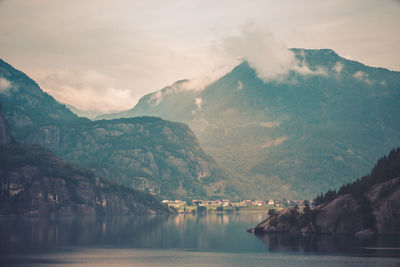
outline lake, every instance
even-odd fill
[[[393,236],[364,240],[360,240],[349,236],[273,234],[259,237],[245,231],[265,218],[265,214],[241,213],[239,214],[212,214],[202,215],[182,214],[178,215],[90,217],[40,218],[18,218],[4,217],[0,218],[0,265],[13,266],[81,266],[173,266],[177,265],[196,266],[208,265],[215,266],[383,266],[400,266],[400,237]]]

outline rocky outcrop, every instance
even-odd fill
[[[367,194],[367,196],[370,200],[372,204],[373,211],[373,215],[376,221],[376,231],[381,234],[387,235],[400,233],[400,178],[396,178],[389,181],[385,183],[379,184],[373,187]]]
[[[326,204],[318,206],[307,212],[299,212],[293,208],[288,208],[270,215],[268,218],[249,231],[256,234],[275,233],[312,233],[345,234],[354,234],[360,237],[368,237],[376,234],[381,235],[400,234],[400,177],[372,186],[365,194],[363,198],[359,199],[355,199],[352,195],[348,194],[338,197]]]
[[[43,146],[59,145],[61,137],[60,134],[60,127],[58,126],[44,126],[39,128],[39,130],[35,135],[31,135],[29,140],[28,141],[33,144],[39,144]]]
[[[43,166],[27,165],[14,168],[11,170],[0,169],[0,215],[56,216],[83,215],[113,215],[146,214],[162,213],[169,212],[167,208],[159,204],[159,201],[148,194],[119,186],[114,185],[109,182],[91,177],[82,176],[82,170],[74,167],[68,171],[63,168],[70,168],[72,167],[60,160],[57,164],[49,163],[49,166]],[[24,153],[32,153],[32,149],[37,149],[37,147],[33,147],[17,145],[11,145],[7,149],[8,152],[15,150],[24,151]],[[39,156],[46,151],[34,151],[35,156]],[[56,173],[58,172],[69,172],[68,177]],[[54,172],[47,173],[50,168],[55,168]],[[0,152],[4,153],[4,147],[2,147]]]
[[[155,198],[149,194],[115,184],[105,179],[97,177],[90,171],[65,162],[47,150],[37,145],[27,145],[11,142],[12,138],[8,135],[6,122],[0,110],[0,133],[7,133],[2,136],[2,141],[0,145],[0,215],[56,216],[69,215],[115,215],[138,214],[150,214],[168,212],[168,208],[164,206]]]
[[[2,105],[0,102],[0,145],[4,145],[14,143],[14,140],[10,133],[7,122],[2,114]]]
[[[249,231],[256,233],[254,234],[273,233],[297,232],[300,232],[300,226],[298,222],[299,218],[299,213],[297,209],[292,208],[288,208],[277,213],[270,214],[270,215],[267,219],[263,221],[254,228]]]
[[[154,194],[159,194],[166,198],[203,198],[211,195],[219,188],[213,184],[225,177],[216,162],[209,156],[204,153],[192,131],[184,124],[167,121],[153,117],[139,117],[137,118],[123,119],[108,121],[99,121],[67,126],[43,126],[31,133],[28,142],[42,145],[67,160],[89,168],[98,175],[108,177],[119,183]]]
[[[325,233],[341,233],[339,234],[354,233],[363,230],[363,217],[360,211],[360,205],[354,200],[352,196],[348,194],[348,195],[341,196],[324,206],[316,208],[314,212],[315,219],[314,223],[318,232]]]
[[[248,231],[260,234],[276,232],[305,233],[352,234],[362,238],[367,238],[376,234],[383,235],[400,234],[400,147],[391,150],[389,154],[379,159],[374,167],[369,174],[358,179],[353,182],[341,186],[338,192],[330,190],[327,192],[316,197],[314,202],[319,205],[312,209],[306,205],[303,212],[299,213],[296,209],[291,208],[277,212],[270,210],[269,217],[254,228]]]

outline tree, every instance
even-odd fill
[[[277,215],[277,213],[275,209],[269,209],[268,212],[268,216],[273,217],[271,216]]]
[[[311,209],[310,208],[309,201],[305,200],[304,201],[304,205],[303,212],[305,213],[309,213]]]
[[[287,208],[288,206],[287,199],[285,198],[283,198],[282,201],[284,207]]]
[[[205,206],[197,206],[196,210],[198,214],[199,213],[205,213],[207,209]]]

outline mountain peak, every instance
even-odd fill
[[[326,48],[320,49],[314,49],[296,48],[290,48],[290,50],[296,53],[317,53],[323,55],[328,55],[340,57],[339,56],[333,49]]]
[[[387,150],[398,144],[400,131],[398,101],[400,94],[399,87],[400,73],[367,66],[361,63],[341,57],[332,49],[312,49],[292,48],[295,58],[281,75],[263,80],[262,65],[243,60],[228,73],[202,90],[192,92],[181,90],[167,95],[159,90],[140,100],[134,108],[124,113],[124,117],[135,116],[159,116],[171,120],[187,123],[193,129],[205,151],[211,154],[223,167],[232,172],[231,176],[248,181],[249,187],[248,192],[261,197],[278,197],[282,195],[294,198],[305,198],[350,181],[351,177],[360,176],[371,167],[372,162]],[[257,192],[252,185],[262,183],[268,191]],[[266,59],[265,64],[274,64]]]

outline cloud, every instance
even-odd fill
[[[197,109],[201,109],[202,102],[202,98],[195,98],[195,104],[197,108]]]
[[[186,81],[180,85],[182,86],[178,89],[187,90],[194,90],[198,91],[202,90],[208,85],[213,82],[213,79],[209,76],[202,76],[194,78],[188,80],[184,80]]]
[[[366,83],[369,85],[371,85],[375,82],[373,80],[369,79],[369,75],[366,73],[362,71],[357,71],[357,72],[353,74],[353,77],[358,80]]]
[[[148,104],[152,104],[153,106],[157,106],[162,101],[164,94],[162,90],[161,90],[159,91],[158,91],[152,94],[147,102]]]
[[[253,23],[249,22],[242,26],[240,33],[240,35],[226,37],[222,40],[222,44],[228,54],[234,57],[247,60],[250,65],[255,68],[260,78],[264,80],[269,80],[274,78],[279,75],[285,75],[295,64],[295,58],[294,53],[287,49],[285,45],[275,39],[271,31],[265,27],[258,27]]]
[[[137,101],[128,89],[124,89],[116,88],[114,80],[107,76],[95,71],[60,70],[62,71],[50,72],[36,73],[36,78],[42,89],[53,96],[59,101],[63,103],[70,104],[81,110],[97,110],[103,112],[109,112],[124,109],[131,108]]]
[[[110,84],[115,88],[130,88],[136,96],[144,95],[159,89],[176,80],[211,73],[216,58],[208,53],[208,47],[216,39],[221,40],[220,36],[233,36],[243,41],[244,45],[257,48],[237,29],[249,18],[268,26],[274,31],[273,36],[267,28],[257,27],[266,34],[257,38],[261,41],[271,42],[269,61],[279,63],[277,69],[263,66],[263,62],[258,62],[259,51],[255,50],[249,55],[236,47],[231,48],[232,57],[237,64],[236,57],[248,56],[251,60],[267,78],[277,72],[283,74],[293,61],[293,57],[286,50],[286,44],[290,47],[323,48],[332,48],[340,54],[368,65],[385,67],[396,70],[400,70],[400,55],[397,51],[400,43],[400,36],[398,32],[400,4],[398,0],[385,1],[384,5],[381,0],[327,1],[306,0],[302,1],[276,0],[232,1],[226,0],[216,1],[206,0],[180,1],[139,0],[135,1],[79,0],[66,1],[44,0],[31,1],[21,0],[0,1],[0,38],[2,57],[7,59],[30,76],[37,71],[49,70],[49,75],[56,69],[94,70],[114,79],[115,83]],[[252,30],[247,28],[246,36],[251,36]],[[285,40],[284,44],[276,40]],[[226,68],[227,72],[234,64]]]
[[[333,70],[339,74],[340,74],[343,69],[344,66],[342,62],[339,61],[332,67],[332,71]]]
[[[8,93],[11,88],[11,82],[6,79],[2,77],[0,77],[0,93],[4,94]]]
[[[202,107],[202,99],[203,98],[199,97],[194,99],[194,103],[196,107],[193,111],[192,109],[192,114],[196,114],[196,112],[200,112]]]
[[[212,79],[204,76],[205,77],[194,78],[189,80],[187,79],[178,81],[173,84],[153,93],[150,97],[147,102],[152,105],[155,106],[159,105],[164,98],[166,96],[175,94],[184,91],[198,91],[203,90],[206,86],[212,82]],[[200,104],[201,106],[201,102],[200,100]],[[196,104],[197,106],[197,101]]]
[[[327,73],[323,69],[312,70],[308,67],[304,59],[301,60],[297,59],[295,53],[287,48],[284,43],[276,39],[271,31],[266,27],[261,27],[252,22],[248,22],[241,27],[239,35],[229,36],[222,39],[222,45],[226,53],[227,54],[240,60],[245,60],[256,70],[259,77],[266,82],[273,80],[282,80],[289,72],[293,71],[303,75],[324,75]]]
[[[238,85],[237,89],[238,91],[243,89],[243,84],[239,79],[238,84]]]

